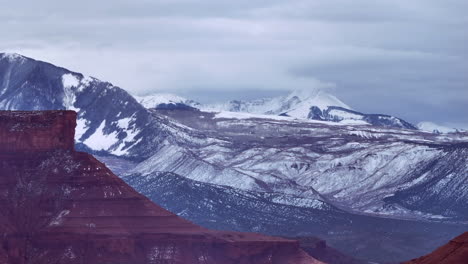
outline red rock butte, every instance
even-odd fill
[[[0,247],[0,263],[22,264],[27,263],[84,263],[105,264],[114,263],[199,264],[302,264],[321,263],[302,251],[296,241],[250,233],[224,232],[205,229],[179,217],[155,204],[134,190],[91,155],[74,151],[74,131],[76,124],[76,113],[72,111],[0,111],[0,209],[0,233],[2,240]]]
[[[425,256],[406,262],[404,264],[468,264],[468,232],[466,232],[461,235],[453,239],[448,243],[437,249],[431,253]]]

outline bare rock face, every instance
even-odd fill
[[[409,264],[468,264],[468,232],[466,232],[461,235],[453,239],[447,244],[437,249],[428,255],[415,259],[404,263]]]
[[[0,234],[2,238],[0,248],[0,263],[22,264],[29,263],[78,263],[187,264],[301,264],[321,263],[301,251],[297,241],[248,233],[222,232],[208,230],[193,224],[160,207],[135,191],[91,155],[74,151],[73,144],[76,113],[68,111],[47,111],[43,112],[0,112],[0,209]]]

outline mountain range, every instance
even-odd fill
[[[306,119],[335,122],[346,124],[371,125],[375,126],[401,128],[412,129],[417,129],[415,126],[399,118],[393,116],[380,114],[364,114],[354,110],[336,97],[323,89],[315,88],[309,88],[311,89],[295,90],[284,96],[251,100],[249,101],[233,100],[226,103],[210,104],[203,104],[178,96],[166,94],[155,94],[142,97],[134,96],[138,101],[148,109],[155,108],[157,109],[166,108],[172,104],[172,107],[186,105],[205,111],[212,112],[233,112],[292,117],[298,119]]]
[[[467,229],[468,177],[468,134],[462,131],[446,134],[428,133],[397,117],[381,114],[365,114],[352,109],[334,96],[323,90],[295,91],[285,96],[247,101],[234,100],[227,103],[206,105],[174,95],[134,97],[124,90],[109,83],[43,62],[15,54],[0,54],[0,110],[75,110],[78,115],[75,141],[77,149],[95,154],[134,188],[171,211],[205,227],[243,231],[253,231],[286,236],[318,235],[345,253],[375,262],[402,261],[425,254]]]

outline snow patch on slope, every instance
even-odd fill
[[[78,118],[77,121],[77,125],[75,131],[75,138],[78,142],[79,141],[81,137],[85,134],[89,127],[88,126],[90,122],[88,120],[80,118]]]
[[[104,130],[106,121],[104,120],[92,135],[83,142],[85,144],[89,147],[94,150],[100,151],[101,150],[106,150],[108,149],[118,142],[117,134],[116,130],[110,134],[105,134]]]
[[[112,151],[112,154],[117,155],[124,155],[128,154],[128,147],[126,150],[127,144],[135,141],[135,137],[140,133],[140,130],[136,128],[134,124],[135,120],[134,116],[130,117],[121,119],[117,121],[117,126],[125,131],[127,135],[123,141],[116,150]]]

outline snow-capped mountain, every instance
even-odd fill
[[[399,118],[387,115],[375,114],[364,114],[353,110],[339,99],[325,90],[318,88],[295,90],[284,96],[248,101],[244,101],[234,100],[227,103],[202,106],[202,110],[213,111],[246,112],[247,113],[262,114],[288,116],[300,119],[309,119],[350,124],[379,126],[412,129],[416,129],[413,125]]]
[[[141,159],[150,155],[153,148],[151,142],[157,143],[158,139],[162,137],[161,132],[153,121],[149,112],[131,96],[125,91],[109,83],[44,62],[39,61],[16,54],[0,54],[0,110],[54,110],[67,109],[76,111],[78,115],[76,134],[75,138],[78,146],[89,151],[101,151],[115,155],[126,156]]]
[[[306,119],[309,117],[310,109],[313,106],[317,107],[323,111],[324,110],[331,106],[335,106],[352,109],[334,96],[319,88],[313,88],[309,90],[296,90],[284,96],[269,98],[259,99],[248,101],[233,100],[226,103],[207,105],[203,106],[203,110],[222,111],[239,112],[243,112],[259,114],[286,115],[297,118]]]

